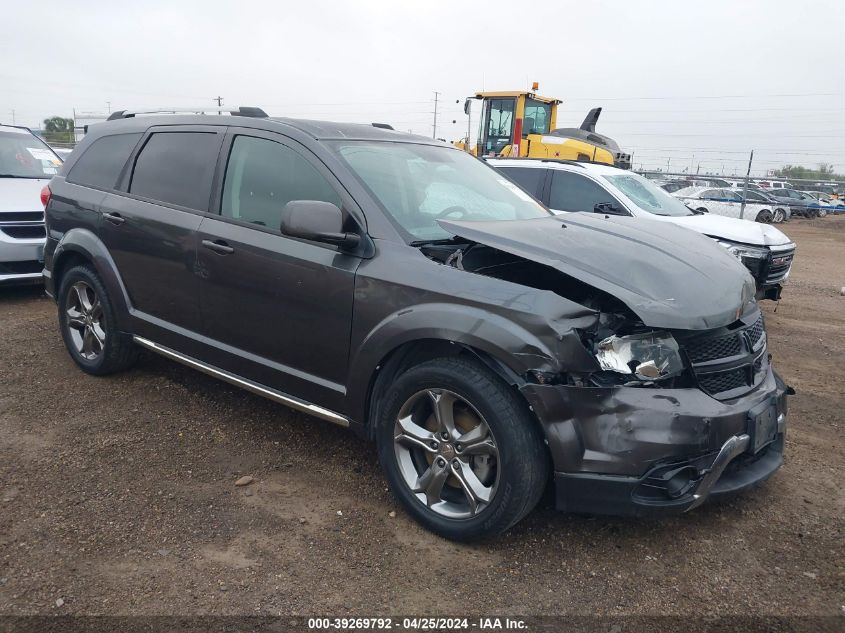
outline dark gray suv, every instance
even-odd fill
[[[97,376],[128,368],[142,347],[374,439],[391,489],[418,521],[447,538],[470,540],[502,532],[529,513],[552,480],[559,509],[582,512],[625,514],[689,510],[713,495],[734,492],[766,479],[782,464],[788,389],[771,368],[763,319],[754,299],[754,282],[741,263],[708,238],[663,222],[643,230],[641,220],[595,213],[556,217],[502,175],[468,154],[437,142],[375,126],[270,118],[254,108],[225,116],[136,116],[122,113],[92,128],[49,186],[44,277],[48,291],[57,301],[61,333],[72,358],[81,369]]]

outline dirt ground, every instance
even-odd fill
[[[779,306],[764,305],[775,367],[798,393],[792,400],[785,466],[764,486],[725,504],[707,504],[688,515],[656,521],[570,516],[555,512],[547,503],[499,540],[471,546],[449,543],[417,527],[386,490],[373,447],[337,427],[284,408],[162,358],[148,355],[130,372],[107,378],[88,377],[74,367],[58,335],[55,306],[37,290],[1,290],[0,300],[0,614],[487,614],[814,614],[845,617],[845,295],[845,216],[811,220],[795,219],[781,227],[799,245],[792,277]],[[256,481],[241,488],[233,483],[247,473]]]

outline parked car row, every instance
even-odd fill
[[[44,269],[46,291],[57,301],[60,331],[70,356],[82,371],[99,376],[129,368],[141,347],[373,439],[391,490],[422,525],[450,539],[472,540],[503,532],[531,511],[550,482],[560,510],[631,515],[689,511],[712,497],[736,493],[766,480],[782,464],[789,389],[771,367],[765,323],[754,296],[777,288],[788,276],[794,245],[773,226],[696,212],[638,175],[608,166],[528,160],[482,160],[434,140],[373,126],[270,118],[254,107],[225,116],[114,116],[90,131],[42,193],[48,230]]]
[[[765,224],[778,223],[788,220],[790,216],[790,206],[766,193],[755,191],[748,191],[746,196],[743,192],[732,189],[715,189],[708,187],[689,187],[676,191],[672,194],[691,208],[702,213],[710,213],[740,219],[747,219]]]

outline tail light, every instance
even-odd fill
[[[50,201],[51,197],[51,191],[48,185],[45,185],[42,189],[40,193],[40,197],[42,205],[44,206],[45,210]]]

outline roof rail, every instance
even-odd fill
[[[157,114],[206,114],[211,113],[256,118],[267,118],[268,114],[263,109],[256,107],[248,107],[242,106],[235,110],[227,108],[167,108],[147,110],[121,110],[113,112],[106,120],[109,121],[134,117],[138,115]]]

